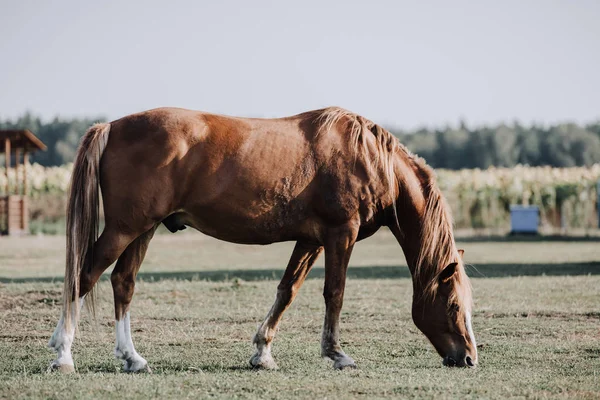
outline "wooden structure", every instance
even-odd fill
[[[44,143],[28,130],[0,130],[0,154],[4,153],[5,165],[5,174],[6,180],[5,187],[0,188],[0,228],[0,234],[7,235],[20,235],[28,233],[29,218],[28,199],[27,167],[29,163],[29,154],[34,151],[39,150],[46,150]],[[9,171],[12,166],[13,155],[14,157],[14,166],[16,170],[16,182],[15,187],[11,187],[9,179]]]

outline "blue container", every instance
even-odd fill
[[[538,234],[539,218],[539,206],[510,205],[511,227],[511,233],[515,233]]]

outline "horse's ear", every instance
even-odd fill
[[[439,275],[439,282],[442,283],[447,283],[452,277],[456,272],[457,270],[458,263],[455,262],[450,264],[446,267],[442,271]]]
[[[463,258],[464,260],[464,250],[462,249],[458,249],[458,252],[462,260]]]

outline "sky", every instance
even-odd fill
[[[547,124],[568,121],[584,123],[600,119],[600,0],[408,1],[309,1],[86,1],[0,0],[0,118],[14,118],[29,110],[47,120],[56,117],[104,116],[109,119],[165,105],[240,116],[279,117],[332,105],[344,107],[383,125],[407,129],[455,125],[462,119],[471,125],[513,122]]]

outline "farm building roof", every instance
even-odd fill
[[[0,150],[2,153],[5,149],[5,140],[7,137],[10,141],[11,149],[25,149],[26,151],[33,150],[46,150],[46,145],[29,130],[25,129],[26,130],[0,130]]]

